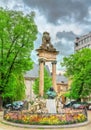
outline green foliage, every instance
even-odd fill
[[[65,97],[71,98],[71,95],[70,91],[63,94]]]
[[[34,14],[32,13],[25,15],[21,12],[10,10],[5,10],[1,8],[0,9],[0,95],[4,97],[12,97],[13,99],[17,99],[22,98],[22,91],[24,95],[25,88],[24,83],[24,79],[22,78],[24,74],[27,70],[32,69],[33,63],[30,57],[30,54],[34,47],[33,43],[36,39],[37,32],[37,28],[34,21]]]
[[[85,97],[91,94],[91,49],[87,48],[83,49],[82,50],[77,52],[74,54],[64,58],[64,62],[61,64],[64,66],[66,66],[66,75],[72,79],[71,90],[71,96],[76,99],[84,98]]]
[[[33,85],[33,90],[35,95],[39,95],[39,78],[36,78]]]
[[[12,73],[12,77],[9,81],[7,85],[8,86],[4,88],[4,93],[2,93],[2,95],[3,99],[7,99],[7,97],[12,99],[12,101],[17,100],[21,100],[25,98],[25,87],[24,80],[24,76],[20,74],[16,74]]]
[[[48,90],[52,85],[52,79],[49,75],[48,70],[47,72],[46,68],[44,68],[44,97],[46,97],[46,93]],[[34,82],[33,86],[33,90],[35,94],[35,95],[39,96],[39,76]]]

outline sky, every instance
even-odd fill
[[[38,64],[38,57],[36,56],[36,52],[35,50],[41,45],[42,41],[41,42],[43,32],[47,31],[48,32],[50,33],[51,41],[51,42],[55,48],[59,51],[59,55],[57,57],[57,71],[62,71],[65,69],[60,66],[60,62],[62,62],[64,56],[69,56],[69,55],[74,53],[74,42],[76,37],[81,36],[90,32],[91,32],[91,0],[0,0],[0,6],[2,7],[11,9],[16,10],[23,11],[24,13],[28,13],[32,11],[35,11],[35,22],[38,28],[38,32],[37,39],[34,44],[34,49],[32,52],[32,58],[36,64],[37,62]]]

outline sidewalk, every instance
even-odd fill
[[[0,121],[3,117],[3,111],[0,111]]]
[[[52,129],[55,130],[90,130],[91,128],[91,111],[88,111],[88,118],[90,122],[90,123],[84,126],[71,128],[58,128],[60,129],[56,128],[58,129],[53,128],[51,129],[51,128],[49,129],[44,128],[46,129],[41,128],[43,129],[33,128],[22,128],[14,126],[7,125],[2,123],[0,123],[0,130],[30,130],[28,129],[33,130],[52,130]],[[2,114],[0,111],[0,118],[2,118]]]

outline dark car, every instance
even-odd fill
[[[74,104],[78,101],[72,101],[70,102],[66,103],[68,104],[64,104],[64,108],[69,108],[73,106],[73,104]]]
[[[6,109],[15,110],[21,110],[23,107],[24,106],[24,102],[22,101],[14,101],[14,102],[10,104],[6,104],[5,107]]]

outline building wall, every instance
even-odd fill
[[[34,80],[25,79],[24,83],[25,81],[26,91],[26,100],[29,101],[34,100],[35,96],[33,92],[32,85],[33,87]]]
[[[25,82],[26,90],[26,100],[29,101],[34,100],[36,96],[34,95],[32,87],[34,82],[34,80],[30,79],[32,80],[28,79],[24,79],[26,80],[23,82]],[[59,93],[63,93],[67,91],[68,89],[68,84],[62,83],[58,83],[57,86],[57,92]]]
[[[68,89],[70,89],[72,81],[72,79],[68,79]]]
[[[57,86],[57,92],[60,93],[66,92],[68,89],[68,84],[62,83],[58,83]]]
[[[37,79],[32,77],[26,76],[25,78],[26,92],[26,100],[31,101],[29,100],[34,100],[35,98],[35,94],[34,96],[32,85],[33,87],[34,80]],[[60,75],[58,75],[56,80],[57,82],[57,92],[60,93],[60,92],[63,93],[67,91],[68,89],[68,81],[64,76]]]
[[[75,43],[74,50],[76,51],[80,50],[84,48],[91,48],[91,33],[86,34],[88,35],[84,35],[80,37],[78,37],[75,39]]]

